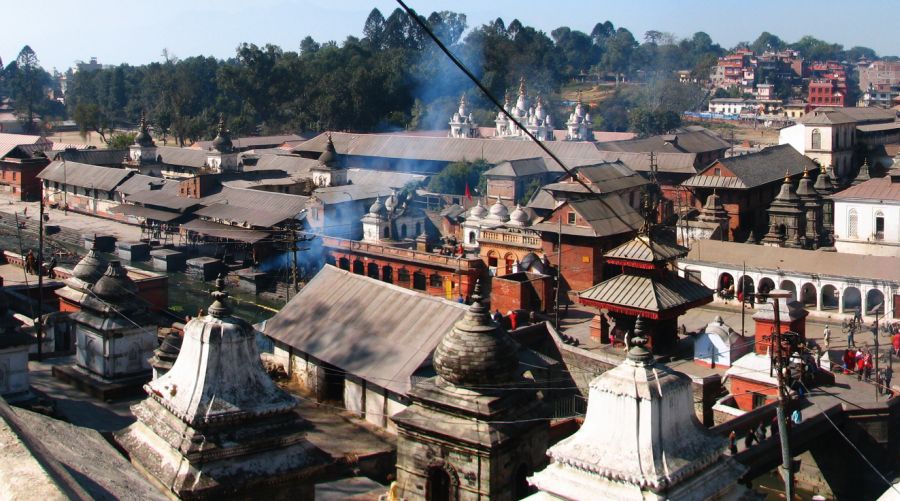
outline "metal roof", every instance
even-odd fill
[[[263,206],[255,208],[249,208],[223,203],[217,203],[198,210],[194,213],[199,216],[216,219],[241,223],[246,223],[254,227],[259,227],[268,228],[288,219],[293,219],[298,213],[291,211],[273,211],[269,210]]]
[[[540,147],[531,141],[471,138],[423,137],[385,134],[358,134],[334,132],[328,134],[324,133],[295,147],[294,152],[318,153],[323,152],[330,134],[339,155],[349,155],[448,162],[484,160],[494,165],[504,161],[547,156]],[[593,142],[548,141],[543,143],[569,167],[602,161]],[[557,169],[553,162],[548,162],[548,169]]]
[[[186,223],[181,224],[181,228],[187,230],[207,236],[239,241],[251,244],[267,238],[271,235],[267,232],[259,231],[240,227],[227,225],[199,219],[195,219]]]
[[[44,180],[67,184],[66,185],[97,189],[110,192],[126,179],[136,173],[120,168],[104,167],[74,162],[54,161],[39,173],[37,177]]]
[[[747,268],[821,276],[832,276],[871,280],[881,282],[900,282],[900,258],[879,256],[794,249],[710,240],[700,240],[695,243],[686,257],[679,262],[686,264],[693,263],[707,263],[715,265],[724,265],[741,269],[745,262]]]
[[[899,177],[900,173],[895,173],[894,176],[890,175],[879,178],[873,178],[829,196],[835,200],[855,200],[875,202],[882,202],[887,201],[896,202],[900,202],[900,179],[892,182],[892,177]]]
[[[581,166],[577,168],[577,173],[586,179],[602,193],[611,193],[627,189],[639,187],[649,184],[649,181],[627,166],[623,162],[617,161],[613,161]]]
[[[638,310],[657,313],[712,301],[714,292],[703,285],[675,275],[668,275],[663,278],[653,278],[638,275],[622,274],[605,281],[579,293],[579,298],[584,304],[603,303]]]
[[[588,223],[588,227],[575,226],[563,224],[561,232],[565,235],[598,237],[622,234],[638,230],[643,223],[643,218],[617,195],[610,195],[582,200],[569,200],[566,205],[574,210]],[[530,226],[536,230],[556,234],[560,232],[560,225],[555,222],[545,221]]]
[[[139,191],[127,196],[126,201],[130,203],[139,203],[147,205],[154,205],[180,211],[202,204],[201,199],[178,196],[178,194],[170,190],[149,190]]]
[[[765,148],[755,153],[720,159],[682,183],[684,186],[713,188],[748,189],[783,180],[786,174],[792,177],[803,173],[804,169],[808,169],[812,173],[817,172],[819,167],[814,161],[798,152],[789,143]],[[721,166],[726,168],[735,176],[717,176],[709,174],[716,168]]]
[[[280,170],[285,172],[289,175],[305,176],[308,175],[310,169],[314,167],[318,164],[318,160],[305,158],[293,155],[279,154],[260,154],[257,159],[255,165],[244,164],[243,171],[250,172],[272,170]]]
[[[646,262],[650,263],[655,262],[659,262],[681,257],[687,254],[688,249],[675,244],[659,241],[655,239],[651,240],[647,235],[641,235],[633,239],[620,245],[604,254],[605,258],[610,258]]]
[[[47,151],[51,149],[53,143],[44,136],[4,133],[0,133],[0,158],[3,158],[18,146],[27,145],[46,145],[39,148]]]
[[[177,190],[178,186],[178,182],[157,177],[135,174],[126,180],[117,187],[115,191],[128,195],[141,191],[149,190],[151,185],[162,186],[162,190]]]
[[[128,149],[66,149],[55,154],[54,159],[95,165],[112,166],[121,165],[125,160],[125,158],[128,153]]]
[[[233,147],[237,149],[245,149],[269,146],[278,146],[289,141],[300,141],[308,139],[309,136],[305,137],[294,134],[287,134],[285,135],[259,136],[240,137],[232,139]],[[213,144],[212,140],[207,141],[199,141],[190,146],[191,149],[200,150],[208,150]]]
[[[388,187],[380,185],[365,185],[353,184],[351,185],[317,188],[313,193],[311,198],[315,198],[326,204],[334,204],[353,201],[373,199],[380,196],[383,197],[392,194],[392,189]]]
[[[158,210],[141,206],[124,204],[110,208],[109,213],[119,213],[132,216],[164,222],[169,222],[183,215],[180,213]]]
[[[900,129],[900,122],[890,122],[886,123],[883,123],[860,125],[857,126],[857,130],[864,132],[876,132],[893,130]]]
[[[401,189],[407,184],[414,181],[423,181],[428,177],[424,175],[392,171],[386,171],[355,168],[347,169],[348,180],[354,185],[379,185],[397,189]]]
[[[728,149],[731,144],[712,132],[702,127],[690,127],[684,129],[680,129],[671,135],[660,135],[630,140],[598,143],[597,148],[604,151],[643,153],[655,152],[660,153],[703,153]]]
[[[547,166],[542,157],[537,157],[533,158],[521,159],[506,161],[501,163],[485,172],[483,176],[490,177],[515,177],[545,174],[549,172]]]
[[[297,215],[306,207],[309,197],[304,196],[271,192],[266,191],[223,186],[219,192],[201,199],[203,205],[208,206],[219,203],[223,203],[248,209],[260,209],[274,213],[281,213]]]
[[[264,334],[355,376],[399,394],[406,394],[411,386],[410,376],[420,367],[429,363],[433,351],[443,336],[467,312],[467,306],[393,285],[327,265],[264,326]]]
[[[695,165],[697,153],[669,152],[659,152],[654,155],[657,171],[663,173],[696,174],[696,169]],[[633,170],[640,172],[651,172],[650,161],[649,153],[632,152],[600,151],[605,161],[620,161]]]
[[[162,163],[170,165],[197,168],[201,168],[206,165],[207,157],[207,152],[202,150],[165,146],[156,146],[156,155]]]

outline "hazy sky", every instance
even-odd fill
[[[386,18],[398,4],[388,0],[140,0],[9,0],[4,2],[3,34],[0,38],[0,56],[5,64],[14,59],[23,45],[30,44],[45,68],[63,69],[96,55],[103,64],[142,64],[161,59],[162,48],[180,57],[210,55],[220,58],[231,57],[240,42],[274,43],[286,50],[297,50],[300,40],[309,34],[318,41],[343,40],[349,35],[360,36],[364,21],[373,7],[379,8]],[[561,25],[588,32],[597,22],[609,20],[632,31],[639,41],[648,29],[671,32],[683,38],[702,30],[727,49],[740,41],[753,41],[761,31],[769,31],[790,42],[807,34],[846,46],[866,45],[881,54],[900,55],[900,39],[895,26],[898,0],[833,1],[757,0],[578,0],[407,0],[412,7],[424,15],[436,10],[451,10],[467,14],[470,28],[501,16],[507,24],[514,19],[548,32]]]

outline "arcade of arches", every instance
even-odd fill
[[[801,302],[809,311],[829,311],[841,314],[853,314],[858,308],[864,316],[885,315],[900,319],[900,313],[891,301],[886,301],[886,292],[876,285],[847,284],[842,287],[840,283],[828,283],[823,280],[819,283],[809,280],[797,280],[790,278],[746,275],[739,280],[734,273],[720,272],[716,281],[717,292],[732,291],[734,299],[740,300],[744,297],[754,297],[757,303],[767,302],[766,293],[776,288],[790,292],[791,299]],[[689,266],[684,269],[686,276],[699,277],[699,271]],[[895,301],[900,297],[895,295]]]

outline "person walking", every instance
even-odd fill
[[[736,443],[736,434],[734,430],[732,430],[729,435],[729,448],[732,455],[736,455],[738,451]]]
[[[889,364],[883,371],[881,391],[885,396],[891,394],[891,383],[893,370]]]
[[[828,324],[826,324],[823,330],[823,339],[824,347],[825,351],[828,351],[830,346],[831,335],[831,331]]]
[[[865,350],[863,357],[863,361],[864,377],[865,381],[869,381],[871,377],[872,371],[874,367],[873,362],[873,354],[869,350]]]
[[[855,357],[855,368],[857,375],[858,381],[862,379],[862,376],[865,368],[865,364],[864,355],[862,350],[857,350]]]
[[[847,346],[850,347],[855,347],[854,337],[855,333],[855,328],[852,324],[848,329],[847,334]]]
[[[749,449],[757,439],[755,432],[752,428],[747,432],[744,443],[746,449]]]

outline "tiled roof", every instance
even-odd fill
[[[604,151],[643,153],[655,152],[660,153],[703,153],[727,149],[732,145],[712,132],[702,127],[689,127],[684,129],[679,129],[675,134],[663,136],[659,135],[633,140],[597,143],[597,148]]]
[[[598,196],[582,200],[570,200],[567,204],[587,222],[588,227],[575,226],[562,224],[562,233],[566,235],[597,237],[616,235],[638,230],[643,223],[642,217],[618,196],[614,195]],[[532,225],[532,228],[539,231],[557,234],[560,230],[558,223],[546,221]]]
[[[136,172],[119,168],[104,167],[73,162],[53,161],[38,174],[38,178],[49,181],[64,183],[68,185],[110,191],[115,188],[126,179]]]
[[[172,191],[178,189],[178,182],[161,178],[139,174],[135,174],[126,180],[117,187],[116,191],[127,195],[131,195],[140,191],[149,190],[151,185],[158,186],[162,186],[161,190]]]
[[[676,275],[670,275],[663,278],[652,278],[644,276],[621,274],[579,293],[579,299],[586,304],[594,303],[605,303],[631,309],[641,310],[656,313],[712,300],[714,292],[702,285]]]
[[[156,146],[156,154],[161,163],[178,166],[197,168],[201,168],[205,166],[207,159],[207,152],[202,150],[196,150],[188,148],[184,148],[165,146]]]
[[[782,180],[786,173],[790,176],[800,175],[806,168],[812,173],[818,172],[818,165],[812,160],[796,151],[789,143],[766,148],[757,152],[718,160],[696,175],[682,182],[683,186],[714,188],[747,189]],[[719,166],[720,164],[732,172],[735,176],[722,176],[706,175],[706,173]]]
[[[236,149],[246,149],[270,146],[277,146],[289,141],[300,141],[308,139],[309,137],[305,137],[294,134],[289,134],[285,135],[261,136],[239,137],[241,138],[232,138],[233,147]],[[189,147],[193,149],[205,151],[213,145],[212,139],[207,141],[198,141]]]
[[[54,159],[95,165],[110,166],[122,165],[129,150],[126,149],[98,149],[80,150],[68,149],[56,153]]]
[[[38,149],[47,150],[52,149],[52,142],[43,136],[16,134],[4,133],[0,133],[0,159],[9,154],[12,150],[21,145],[44,145]]]
[[[900,202],[900,173],[896,173],[894,177],[898,177],[897,181],[892,182],[892,176],[888,175],[880,178],[874,178],[843,190],[830,196],[833,200],[861,200],[882,202],[886,201],[895,202]]]
[[[264,334],[301,352],[306,353],[341,370],[402,395],[411,388],[410,378],[420,367],[429,363],[431,354],[443,336],[468,311],[465,305],[403,288],[326,265],[313,279],[272,318],[265,322]]]
[[[313,192],[312,197],[320,200],[326,204],[335,204],[353,201],[373,199],[377,197],[384,197],[392,194],[392,189],[382,185],[364,185],[352,184],[352,185],[318,188]]]
[[[656,163],[657,172],[664,173],[689,174],[696,174],[695,164],[697,155],[696,153],[688,153],[678,152],[676,153],[657,153],[653,156]],[[651,172],[649,153],[601,151],[604,160],[612,162],[616,161],[620,161],[633,170],[640,172]]]
[[[488,177],[492,176],[515,177],[543,174],[549,172],[547,166],[542,157],[531,158],[506,161],[501,163],[485,172],[484,175]]]

